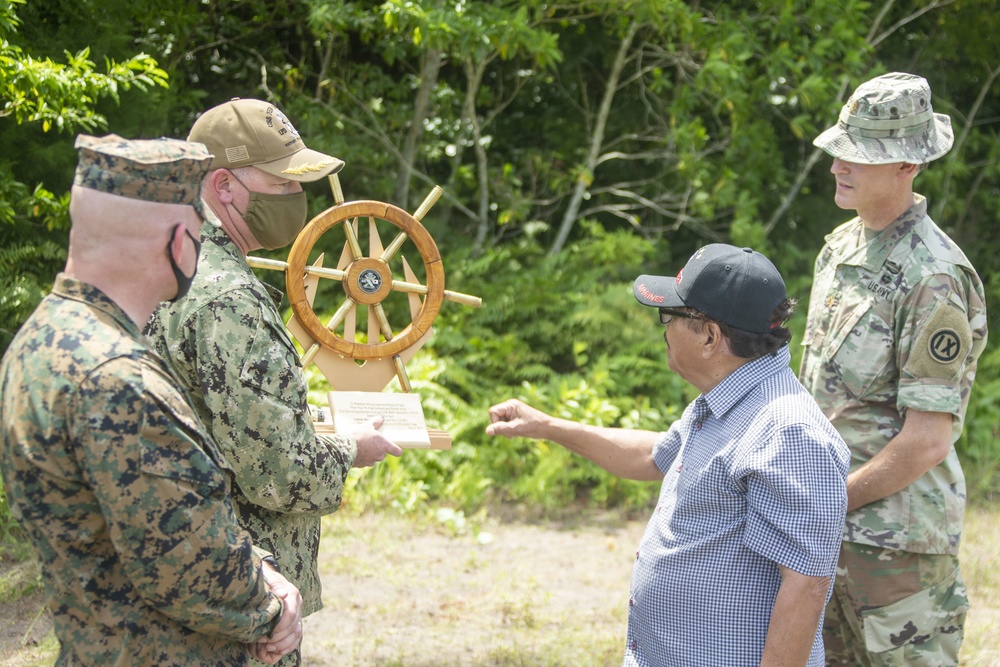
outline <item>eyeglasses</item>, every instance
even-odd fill
[[[697,319],[699,315],[685,311],[661,307],[658,308],[661,324],[666,325],[670,323],[674,317],[677,317],[691,319]]]

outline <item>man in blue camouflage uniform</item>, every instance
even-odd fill
[[[343,168],[343,161],[307,148],[289,120],[273,104],[253,99],[236,99],[208,110],[194,123],[188,140],[204,143],[215,156],[201,190],[208,218],[201,231],[202,250],[190,295],[178,303],[166,304],[154,314],[146,329],[152,343],[173,364],[204,423],[231,464],[236,514],[257,544],[273,553],[283,572],[302,592],[305,616],[323,607],[317,562],[321,516],[339,509],[345,477],[351,467],[364,467],[403,451],[376,431],[377,421],[349,437],[342,435],[316,435],[307,401],[307,386],[296,350],[277,309],[282,293],[258,280],[247,263],[246,253],[260,248],[275,249],[291,244],[306,223],[307,209],[302,183],[315,181]],[[283,659],[282,666],[299,665],[298,652]]]
[[[926,199],[913,192],[913,180],[925,164],[944,155],[953,145],[950,118],[932,111],[930,88],[924,78],[892,72],[860,85],[844,107],[838,122],[813,142],[833,156],[837,206],[856,211],[858,216],[831,232],[816,262],[800,377],[852,450],[852,470],[848,479],[848,511],[833,597],[827,611],[824,631],[828,665],[957,665],[968,602],[957,559],[965,504],[965,480],[953,445],[960,435],[977,364],[988,337],[982,281],[960,248],[928,217]]]
[[[230,499],[226,460],[210,439],[161,358],[150,349],[139,328],[160,301],[181,296],[196,265],[200,181],[212,159],[202,145],[168,139],[131,141],[112,136],[78,138],[79,161],[69,203],[72,226],[67,264],[47,296],[13,339],[0,366],[0,464],[10,507],[38,551],[60,647],[57,665],[244,665],[250,651],[270,664],[294,649],[301,636],[300,596],[237,525]]]
[[[623,478],[662,482],[660,497],[638,549],[632,577],[623,667],[758,667],[762,665],[822,666],[823,650],[820,625],[834,573],[847,501],[845,483],[850,457],[847,447],[789,368],[791,331],[783,325],[794,309],[778,271],[761,253],[716,243],[698,250],[676,277],[640,275],[633,289],[638,302],[658,309],[664,332],[668,366],[702,393],[665,432],[590,426],[550,416],[514,399],[492,407],[487,434],[552,440]]]

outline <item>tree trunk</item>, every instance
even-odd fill
[[[477,252],[482,248],[489,230],[489,217],[488,162],[486,152],[482,145],[482,134],[475,99],[482,81],[488,59],[476,64],[471,59],[467,59],[465,64],[467,83],[467,87],[464,108],[465,121],[471,133],[471,141],[476,161],[477,183],[477,200],[476,233],[474,241],[474,248]]]
[[[412,119],[403,146],[393,203],[407,211],[411,177],[416,160],[418,149],[429,107],[431,95],[435,87],[442,64],[442,51],[432,48],[425,52],[419,87],[415,101]]]
[[[557,237],[549,251],[549,255],[556,255],[562,250],[574,224],[586,191],[593,179],[593,173],[597,163],[603,142],[606,124],[624,67],[627,61],[630,48],[638,29],[638,22],[632,21],[618,49],[599,110],[584,166],[584,173],[578,178],[561,223]]]

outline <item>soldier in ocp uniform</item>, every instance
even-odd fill
[[[816,261],[800,377],[852,450],[852,470],[848,479],[848,512],[833,596],[827,611],[824,632],[828,665],[956,665],[968,603],[957,560],[966,497],[964,477],[953,445],[960,436],[979,357],[986,345],[987,325],[984,291],[980,278],[962,251],[928,216],[926,199],[913,191],[913,180],[926,164],[946,154],[954,143],[949,116],[933,113],[930,87],[922,77],[892,72],[860,85],[843,108],[838,123],[818,136],[813,143],[833,156],[837,206],[857,211],[857,216],[830,233]]]
[[[8,502],[38,551],[60,647],[57,665],[244,665],[250,653],[271,664],[294,648],[301,636],[300,593],[273,568],[273,559],[253,545],[249,535],[239,527],[232,508],[226,462],[182,394],[164,361],[151,349],[139,330],[159,301],[181,297],[196,267],[198,244],[193,235],[201,224],[199,186],[211,159],[203,145],[169,139],[129,141],[112,135],[78,137],[79,160],[69,202],[72,225],[67,265],[49,294],[15,336],[0,366],[0,462]]]
[[[296,349],[277,309],[282,293],[257,279],[246,260],[247,253],[261,248],[276,249],[290,245],[306,224],[307,206],[302,184],[319,180],[343,168],[343,160],[309,149],[286,116],[270,102],[252,99],[235,99],[207,110],[193,125],[188,140],[205,143],[214,158],[201,190],[207,217],[201,231],[202,251],[191,293],[183,301],[161,307],[146,326],[151,341],[178,373],[197,411],[233,468],[234,504],[239,521],[262,547],[273,553],[283,572],[302,592],[305,616],[323,607],[317,560],[320,538],[320,517],[340,508],[345,478],[351,467],[365,467],[403,451],[375,430],[379,423],[369,424],[352,435],[317,435],[307,401],[308,389]],[[300,664],[298,651],[282,660],[283,667]]]

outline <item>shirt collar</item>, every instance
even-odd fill
[[[703,395],[712,414],[719,418],[727,412],[752,390],[756,388],[767,378],[789,368],[790,360],[790,347],[786,344],[777,351],[773,356],[769,354],[750,361],[739,367],[706,394]]]
[[[52,288],[52,293],[63,298],[80,302],[96,310],[103,312],[113,319],[134,338],[141,338],[141,333],[138,326],[114,301],[98,288],[90,284],[71,277],[64,273],[58,273]]]
[[[879,270],[900,239],[927,217],[927,199],[921,195],[915,193],[913,205],[866,244],[857,246],[862,224],[861,218],[854,218],[854,222],[826,236],[825,240],[830,245],[848,249],[848,244],[854,244],[854,250],[842,260],[841,264],[863,267],[872,271]]]
[[[216,245],[242,269],[248,274],[255,276],[246,258],[222,227],[212,211],[208,208],[208,214],[200,232],[202,240]],[[280,308],[284,292],[268,283],[258,280],[270,297],[276,308]]]

